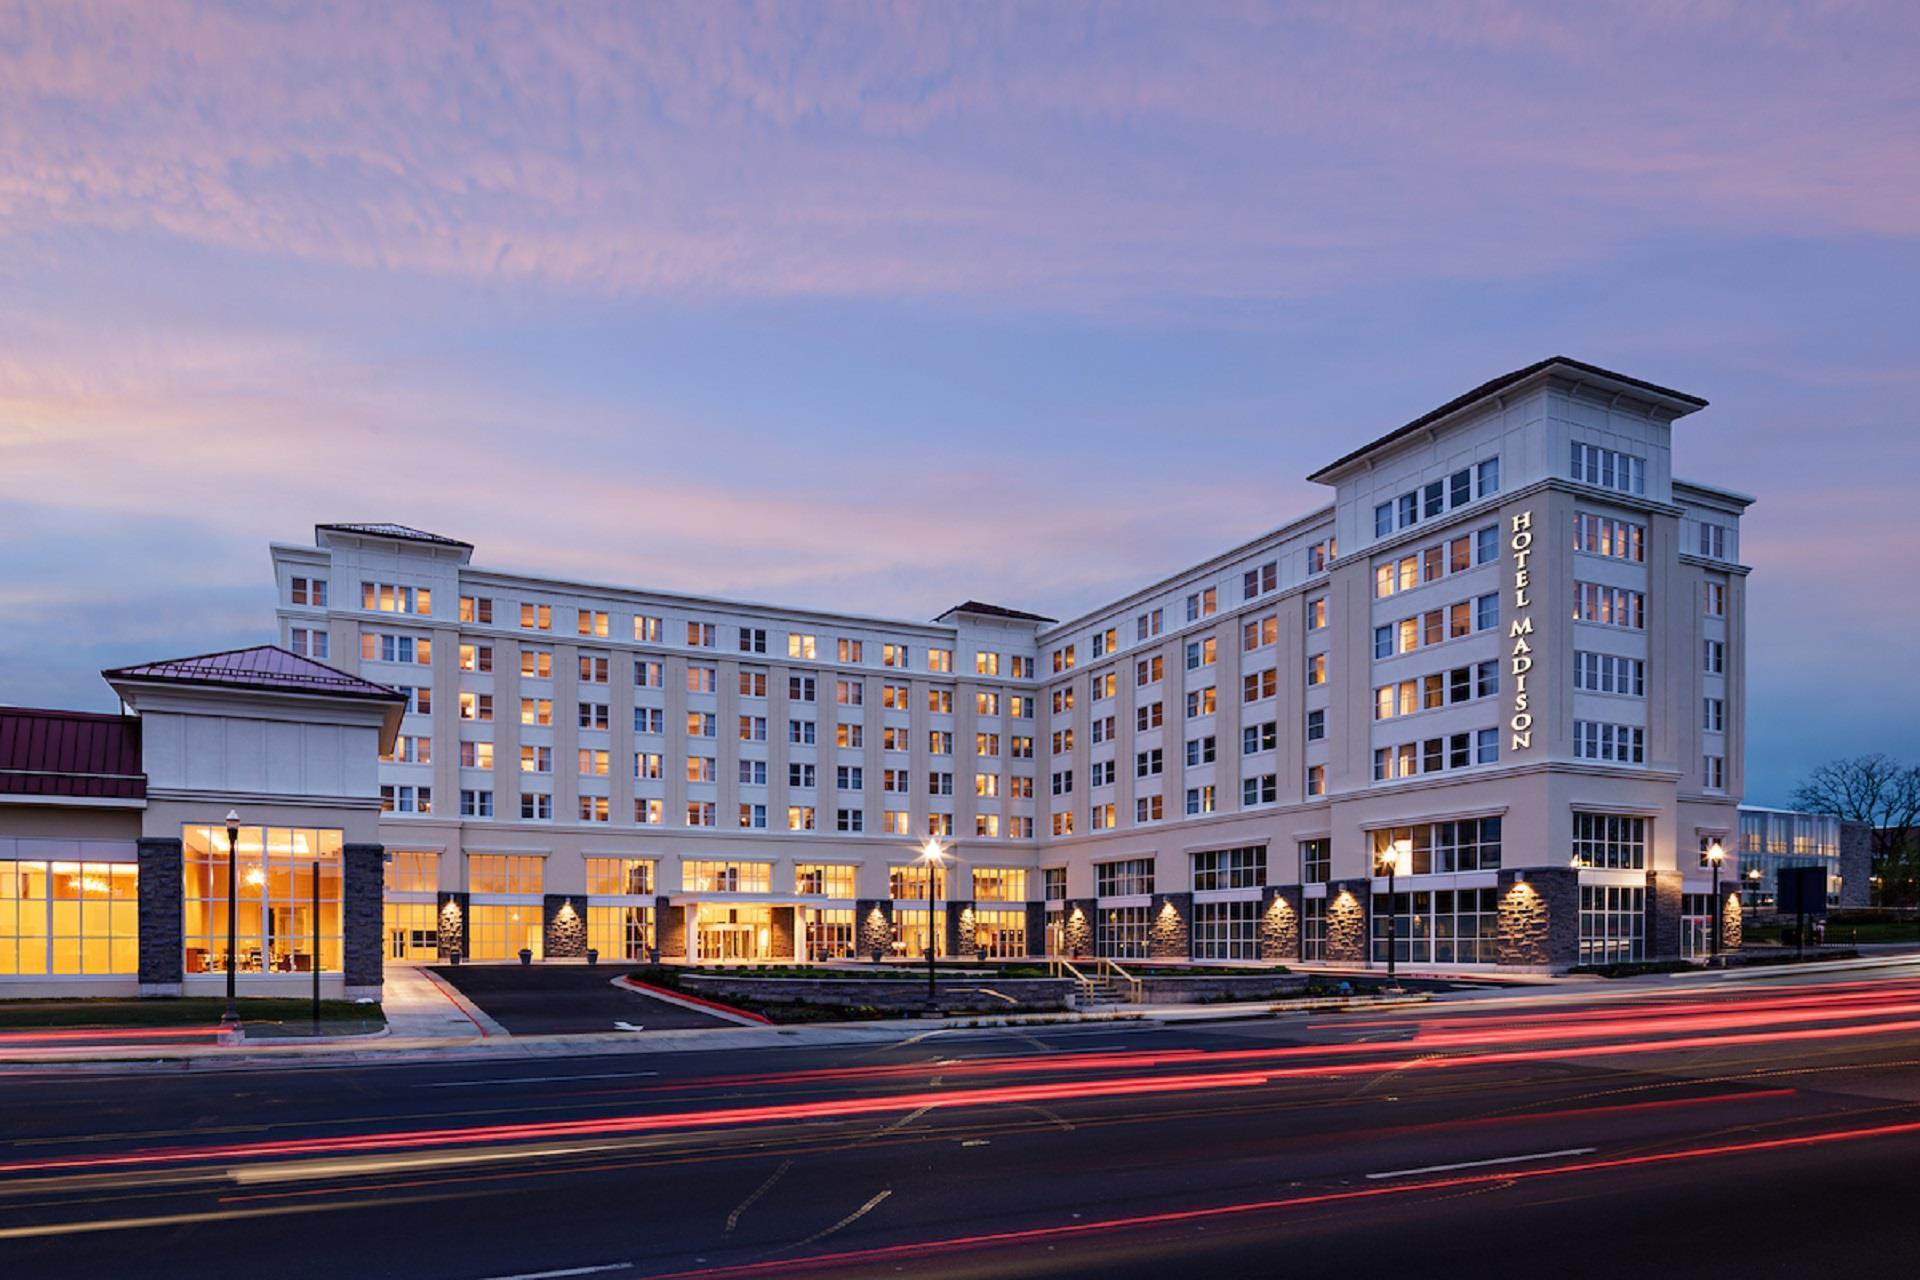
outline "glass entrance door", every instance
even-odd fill
[[[772,928],[771,909],[766,907],[731,907],[703,904],[698,909],[696,957],[702,963],[757,962],[770,958]]]

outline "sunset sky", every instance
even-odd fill
[[[272,639],[269,540],[309,541],[315,521],[395,520],[476,542],[479,564],[918,618],[971,596],[1065,617],[1322,504],[1306,473],[1490,376],[1559,352],[1705,396],[1713,406],[1676,426],[1676,471],[1758,495],[1741,546],[1752,575],[1748,800],[1780,804],[1812,763],[1874,748],[1919,759],[1920,449],[1911,419],[1920,383],[1920,11],[1911,3],[1616,4],[1604,26],[1583,7],[1506,4],[508,5],[0,4],[0,701],[109,708],[100,667]]]

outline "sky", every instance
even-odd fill
[[[101,667],[272,639],[269,541],[309,541],[317,521],[394,520],[473,541],[480,564],[891,616],[927,617],[968,596],[1067,617],[1321,505],[1308,472],[1490,376],[1558,353],[1703,395],[1713,404],[1675,427],[1676,472],[1758,495],[1742,531],[1750,578],[1748,799],[1779,804],[1814,763],[1871,749],[1916,759],[1920,443],[1911,418],[1920,379],[1920,11],[1910,3],[1331,4],[382,4],[0,3],[0,702],[111,709]]]

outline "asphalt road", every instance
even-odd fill
[[[1254,1276],[1449,1271],[1485,1276],[1914,1274],[1913,1171],[1920,1166],[1920,964],[1822,977],[1710,979],[1585,995],[1494,996],[1415,1011],[1193,1026],[1080,1025],[1009,1033],[936,1033],[885,1048],[660,1054],[198,1074],[14,1075],[0,1079],[0,1275],[488,1278],[600,1276]]]
[[[621,1029],[621,1023],[651,1030],[730,1026],[726,1020],[613,985],[622,970],[617,967],[565,965],[504,966],[466,965],[437,967],[433,969],[514,1035],[603,1033]]]

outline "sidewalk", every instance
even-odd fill
[[[382,1003],[390,1037],[409,1040],[463,1040],[507,1036],[504,1028],[454,988],[424,968],[396,964],[385,970]]]

